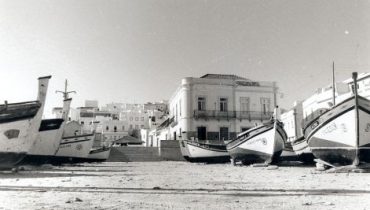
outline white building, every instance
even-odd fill
[[[180,139],[217,140],[227,140],[235,138],[237,134],[271,118],[273,112],[273,108],[277,105],[277,87],[275,82],[258,82],[237,76],[233,75],[207,74],[199,78],[189,77],[182,79],[181,83],[169,101],[169,107],[170,117],[173,119],[170,128],[171,135],[169,139]]]
[[[302,136],[302,130],[303,110],[302,103],[301,101],[297,101],[295,102],[294,103],[293,108],[288,111],[281,114],[280,119],[283,123],[284,125],[284,129],[286,132],[288,137],[286,141],[291,142]]]
[[[282,114],[281,119],[284,124],[284,128],[286,131],[288,136],[288,140],[291,141],[303,135],[302,130],[303,129],[302,124],[311,120],[322,114],[325,110],[329,109],[334,105],[333,94],[333,89],[331,84],[327,86],[322,88],[317,89],[313,95],[306,99],[301,103],[295,103],[294,108],[289,111]],[[342,82],[335,83],[335,103],[337,104],[351,96],[353,93],[353,82],[352,77]],[[358,94],[370,100],[370,73],[363,73],[358,75]]]

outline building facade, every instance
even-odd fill
[[[288,137],[286,141],[291,142],[295,140],[303,135],[302,131],[302,127],[303,113],[302,101],[297,101],[295,102],[294,103],[293,108],[288,111],[281,114],[280,119],[282,121],[284,125],[284,129],[286,132]]]
[[[267,120],[271,119],[274,107],[277,105],[277,87],[275,82],[258,82],[237,76],[233,75],[207,74],[199,78],[190,77],[182,79],[181,83],[169,101],[169,113],[171,121],[170,126],[170,139],[215,140],[229,140],[235,138],[238,133],[248,129]]]

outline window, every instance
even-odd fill
[[[206,107],[206,98],[204,97],[198,97],[198,110],[201,111],[205,111]]]
[[[144,117],[141,117],[141,121],[144,121]]]
[[[180,118],[182,114],[181,105],[181,99],[179,102],[179,112]]]
[[[248,112],[250,111],[249,98],[247,97],[240,97],[240,111],[243,112]]]
[[[109,129],[109,126],[106,126],[106,131],[110,130]]]
[[[266,114],[270,112],[270,99],[268,98],[261,98],[261,110],[263,114]]]
[[[228,100],[227,102],[227,98],[220,98],[220,111],[225,112],[228,110],[227,106]]]
[[[219,137],[220,135],[220,140],[228,140],[229,138],[229,134],[228,127],[220,127],[220,133]]]
[[[84,121],[81,121],[81,125],[84,125]]]
[[[137,117],[135,117],[135,121],[138,121],[140,119]]]
[[[176,103],[176,108],[175,121],[178,121],[178,107]]]
[[[130,130],[134,129],[133,128],[133,125],[131,123],[130,125]]]
[[[117,126],[114,126],[114,132],[117,132]]]

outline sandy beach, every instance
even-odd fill
[[[132,162],[128,163],[106,163],[84,164],[76,166],[50,166],[30,170],[26,167],[24,171],[16,173],[0,172],[0,209],[351,209],[370,209],[370,176],[365,173],[332,173],[318,172],[311,166],[284,166],[265,168],[260,167],[234,166],[230,164],[200,164],[184,162]]]

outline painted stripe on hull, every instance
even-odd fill
[[[322,148],[321,149],[311,148],[312,151],[315,156],[316,157],[327,162],[332,163],[330,164],[348,165],[352,164],[355,158],[356,154],[356,149],[354,148],[348,148],[344,149],[338,148],[332,148],[328,149]]]
[[[230,157],[228,154],[227,156],[213,157],[207,157],[195,158],[191,158],[187,156],[184,156],[185,159],[190,162],[197,162],[214,163],[223,163],[230,162]]]
[[[16,164],[19,165],[39,165],[51,163],[53,162],[51,160],[55,157],[52,155],[31,155],[27,154],[20,163]]]
[[[22,153],[6,152],[0,152],[0,170],[6,170],[14,168],[26,155],[26,153]]]

